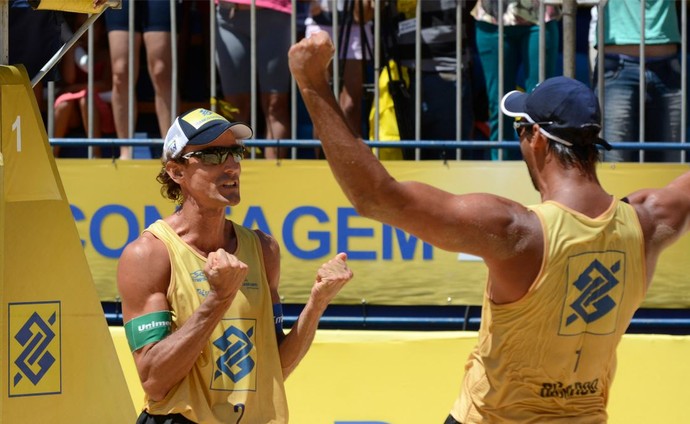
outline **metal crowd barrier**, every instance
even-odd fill
[[[411,331],[478,331],[481,321],[481,305],[432,306],[410,305],[356,305],[332,304],[321,318],[319,324],[319,329],[382,330]],[[660,334],[683,335],[690,334],[690,310],[684,309],[640,308],[634,315],[626,333],[631,334]],[[106,320],[109,326],[123,326],[122,309],[119,302],[101,302]],[[287,328],[292,328],[304,306],[300,304],[283,304],[284,323]]]
[[[546,4],[561,5],[564,12],[562,20],[563,38],[564,75],[574,76],[575,11],[579,3],[597,8],[599,16],[603,16],[603,3],[595,0],[544,0],[540,4],[539,76],[542,81],[545,76],[545,30],[544,13]],[[488,148],[514,148],[513,144],[503,142],[503,120],[499,119],[499,142],[480,142],[462,141],[462,76],[463,28],[462,16],[465,9],[474,6],[474,1],[458,0],[456,7],[456,56],[458,63],[456,70],[457,89],[456,94],[456,142],[431,142],[435,146],[454,147],[458,149],[457,159],[461,159],[461,148],[482,146]],[[687,0],[681,0],[681,38],[682,87],[681,138],[680,143],[634,143],[634,148],[626,143],[616,143],[616,149],[641,150],[640,161],[644,161],[644,150],[681,150],[681,162],[686,162],[687,99]],[[135,8],[129,8],[130,33],[129,38],[129,138],[117,141],[93,139],[93,115],[94,111],[93,90],[89,89],[88,106],[89,114],[88,130],[89,145],[93,146],[101,144],[137,145],[141,142],[134,138],[135,133],[133,67],[133,27],[135,16]],[[252,55],[250,72],[251,78],[251,126],[257,128],[256,37],[256,0],[251,0],[250,8],[252,41],[251,46]],[[264,146],[291,146],[291,157],[296,159],[296,147],[305,141],[297,141],[297,123],[298,99],[296,86],[293,79],[291,95],[291,140],[267,141],[259,143]],[[374,12],[373,69],[374,81],[378,82],[382,68],[381,57],[381,30],[382,2],[376,0]],[[210,88],[209,99],[216,98],[216,68],[215,57],[216,5],[215,0],[209,0],[210,60]],[[334,93],[338,93],[340,88],[338,58],[338,0],[328,0],[330,9],[334,15],[333,22],[334,43],[336,51],[333,69]],[[421,137],[421,102],[417,101],[414,109],[415,133],[414,142],[416,150],[416,158],[420,159],[419,149],[430,147]],[[179,84],[177,46],[176,37],[172,37],[172,98],[177,100]],[[99,15],[92,15],[69,43],[64,46],[56,57],[61,56],[88,27],[88,52],[93,55],[93,35],[89,26]],[[420,69],[422,60],[421,19],[415,19],[415,68]],[[380,140],[379,103],[380,96],[378,84],[374,83],[373,107],[375,111],[374,140]],[[291,29],[291,42],[297,42],[297,0],[292,0]],[[645,34],[644,29],[645,2],[640,2],[643,28],[640,43],[640,60],[644,61]],[[503,43],[499,43],[499,93],[503,93]],[[176,0],[169,0],[171,5],[172,34],[177,32]],[[421,100],[422,93],[421,72],[415,72],[415,97]],[[4,37],[0,33],[0,63],[6,63],[6,32]],[[603,80],[603,62],[605,49],[601,48],[598,57],[598,79]],[[640,90],[639,105],[640,117],[645,115],[645,90]],[[53,136],[53,108],[48,107],[48,136]],[[54,103],[54,86],[51,81],[48,85],[48,104]],[[599,19],[597,29],[599,39],[603,39],[604,31],[603,19]],[[401,146],[393,142],[386,141],[381,147],[410,147],[411,143]],[[6,7],[0,8],[0,23],[7,22]],[[499,39],[504,38],[504,23],[499,19],[498,26]],[[93,64],[89,63],[89,87],[93,87]],[[422,11],[422,1],[416,1],[416,16],[420,16]],[[178,113],[177,104],[173,101],[171,122]],[[645,128],[643,120],[640,124],[640,139],[644,140]],[[498,10],[503,10],[506,0],[498,0]],[[642,69],[640,75],[640,84],[644,86],[645,76]],[[52,140],[55,145],[62,145],[66,141]],[[209,108],[216,110],[216,105],[209,100]],[[41,75],[32,81],[34,85],[39,82]],[[602,91],[599,98],[603,105],[604,100]],[[74,143],[85,143],[75,139]],[[117,0],[109,1],[117,5]]]
[[[371,148],[437,149],[519,149],[520,145],[519,141],[503,141],[499,142],[487,141],[424,140],[407,140],[389,141],[362,140]],[[139,138],[130,139],[108,138],[93,139],[87,138],[52,138],[48,140],[52,146],[89,146],[116,147],[130,145],[152,147],[162,147],[162,139],[152,138]],[[302,148],[315,148],[320,146],[320,141],[316,139],[253,139],[244,141],[247,147],[279,147]],[[684,144],[673,142],[655,142],[644,144],[643,149],[649,151],[673,150],[678,151],[690,151],[690,144]],[[622,150],[640,150],[640,144],[636,142],[616,142],[616,148]]]

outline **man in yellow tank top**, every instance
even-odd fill
[[[126,334],[145,393],[144,408],[136,424],[214,424],[229,423],[260,424],[289,422],[284,380],[295,368],[309,349],[321,316],[332,299],[353,276],[341,252],[318,269],[309,300],[288,334],[283,333],[279,291],[280,251],[275,239],[259,230],[251,230],[226,219],[225,209],[240,202],[240,161],[245,153],[242,140],[252,136],[252,130],[243,123],[231,123],[216,113],[203,109],[195,109],[177,117],[167,134],[162,157],[163,167],[157,179],[162,185],[162,194],[180,205],[174,214],[152,224],[123,251],[118,268],[118,287],[121,295]]]
[[[664,188],[640,190],[620,200],[607,193],[597,179],[596,168],[599,158],[598,146],[610,148],[607,142],[597,137],[602,125],[598,100],[588,86],[567,77],[548,78],[529,94],[510,92],[502,99],[502,112],[514,118],[522,153],[535,188],[541,194],[542,204],[527,207],[511,200],[486,193],[453,194],[419,182],[395,180],[361,140],[355,138],[343,119],[325,76],[334,49],[328,35],[319,33],[294,45],[289,52],[289,63],[336,179],[360,215],[400,228],[442,249],[481,256],[489,269],[478,343],[466,362],[461,394],[452,407],[446,423],[602,423],[607,421],[606,406],[615,369],[617,346],[650,284],[660,252],[687,232],[690,227],[690,171],[682,174]]]

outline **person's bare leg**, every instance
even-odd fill
[[[124,139],[130,137],[129,131],[128,114],[128,101],[129,97],[128,88],[128,31],[110,31],[108,35],[110,50],[112,73],[112,106],[115,129],[118,138]],[[139,54],[141,43],[141,34],[136,32],[134,42],[134,84],[137,81],[139,69]],[[132,146],[122,146],[120,149],[120,159],[132,159]],[[134,116],[136,122],[136,90],[135,93],[134,109],[135,107]]]
[[[266,125],[266,139],[283,140],[288,139],[291,135],[291,131],[289,107],[289,93],[261,93],[262,108],[264,112]],[[265,149],[265,159],[288,158],[290,148],[279,148],[271,147]]]
[[[54,132],[53,137],[58,138],[63,138],[67,135],[76,115],[76,109],[75,101],[64,101],[55,107],[54,116]],[[53,146],[53,153],[55,157],[59,157],[60,147],[58,146]]]
[[[236,94],[228,95],[224,96],[225,101],[231,104],[230,105],[238,110],[232,117],[226,117],[230,120],[234,122],[242,122],[251,125],[251,98],[248,93],[244,94]],[[256,127],[252,129],[256,132]]]
[[[143,38],[147,54],[147,62],[148,70],[155,93],[155,108],[161,137],[164,138],[172,122],[172,66],[171,41],[171,36],[170,32],[159,31],[145,32]]]
[[[89,128],[88,121],[89,117],[88,108],[88,97],[85,97],[79,100],[79,106],[81,118],[81,122],[86,135],[89,136]],[[100,122],[100,115],[98,109],[94,104],[93,119],[93,138],[97,139],[102,137],[102,134]],[[100,146],[92,146],[92,156],[98,158],[102,156]]]
[[[344,73],[344,83],[339,98],[339,104],[347,119],[347,121],[357,137],[361,137],[362,127],[362,96],[363,86],[362,63],[360,60],[348,59],[345,64]]]

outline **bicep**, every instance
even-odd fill
[[[170,309],[167,299],[167,291],[170,281],[170,260],[166,249],[159,240],[141,237],[125,248],[118,264],[117,275],[117,283],[122,302],[124,322],[148,313]]]
[[[502,250],[511,242],[507,236],[518,219],[520,214],[528,214],[527,209],[514,201],[490,194],[479,193],[456,195],[423,183],[408,182],[399,184],[398,195],[399,203],[389,208],[384,222],[408,232],[437,247],[450,251],[464,252],[483,256]]]

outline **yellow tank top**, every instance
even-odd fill
[[[451,411],[455,419],[465,424],[480,423],[551,423],[555,422],[604,423],[607,419],[606,406],[616,365],[616,348],[646,292],[646,277],[643,234],[634,208],[622,201],[614,201],[609,209],[599,217],[592,219],[555,202],[549,201],[530,208],[540,219],[544,234],[544,257],[541,271],[527,294],[517,302],[503,305],[492,304],[485,294],[478,343],[466,364],[462,390]]]
[[[145,400],[145,409],[152,415],[178,413],[199,424],[256,424],[288,422],[288,410],[273,318],[272,303],[259,240],[253,231],[233,223],[238,242],[237,251],[233,254],[249,266],[249,273],[240,291],[212,335],[190,373],[162,401]],[[210,289],[203,270],[206,260],[182,240],[166,222],[159,220],[146,229],[166,245],[170,257],[172,269],[167,298],[173,312],[173,331],[184,324],[204,300]]]

